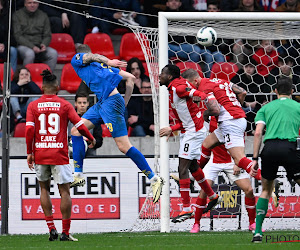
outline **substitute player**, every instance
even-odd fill
[[[159,77],[160,81],[160,84],[165,85],[168,87],[172,110],[177,119],[176,125],[160,129],[160,136],[167,136],[169,137],[172,132],[181,129],[180,137],[179,164],[178,170],[179,174],[180,193],[183,205],[183,211],[171,221],[175,223],[181,222],[191,217],[194,213],[191,207],[190,200],[190,184],[189,171],[202,188],[207,194],[211,201],[208,205],[208,209],[211,209],[222,200],[212,189],[206,180],[202,169],[197,166],[197,161],[200,157],[200,146],[207,134],[207,130],[203,125],[204,122],[201,110],[199,108],[193,101],[193,97],[199,97],[203,100],[206,99],[206,95],[202,92],[197,90],[193,85],[180,76],[180,70],[176,65],[169,64],[163,68]],[[206,102],[208,108],[207,113],[209,115],[218,115],[219,111],[219,108],[215,100],[211,100]]]
[[[245,206],[248,213],[249,221],[249,230],[251,231],[255,229],[255,217],[256,213],[255,204],[255,198],[249,177],[249,175],[234,164],[230,155],[223,144],[212,149],[213,156],[212,163],[208,164],[203,170],[204,173],[209,184],[212,186],[219,173],[219,172],[223,171],[227,176],[231,183],[234,183],[244,191],[245,195]],[[206,207],[207,196],[203,190],[201,189],[200,193],[196,202],[195,222],[190,232],[193,233],[198,233],[200,230],[200,221]],[[210,132],[213,132],[217,127],[217,121],[215,117],[211,117],[210,124]]]
[[[245,146],[244,141],[244,134],[247,122],[245,118],[246,116],[241,106],[244,101],[247,92],[242,88],[228,81],[216,78],[214,79],[201,78],[197,72],[193,69],[189,69],[183,73],[183,77],[192,83],[197,81],[198,90],[202,91],[208,95],[208,99],[216,99],[220,106],[220,113],[218,117],[218,128],[204,139],[201,149],[201,157],[199,163],[200,168],[204,168],[210,158],[211,150],[218,145],[223,144],[233,158],[234,164],[250,173],[252,161],[246,157],[244,150]],[[261,179],[260,170],[257,173],[254,177],[259,180]],[[204,119],[207,120],[207,115],[204,111]]]
[[[99,101],[88,110],[82,117],[84,124],[90,129],[103,122],[108,128],[120,151],[128,156],[148,178],[150,180],[153,193],[153,202],[155,203],[159,200],[164,182],[161,177],[157,176],[152,170],[148,164],[145,158],[130,142],[128,138],[127,129],[124,116],[125,108],[131,96],[134,84],[135,77],[129,73],[114,67],[126,67],[127,63],[117,60],[110,60],[104,56],[97,54],[92,54],[88,45],[82,44],[77,49],[77,53],[72,59],[71,64],[78,75],[84,82],[96,95]],[[73,147],[73,155],[75,170],[75,179],[71,186],[82,186],[85,182],[83,175],[83,161],[85,154],[83,138],[77,128],[73,127],[71,131]],[[122,79],[127,79],[125,97],[123,98],[116,88]]]
[[[300,104],[290,98],[293,92],[293,86],[291,78],[283,76],[279,78],[275,89],[278,99],[271,102],[263,106],[257,113],[255,118],[256,128],[254,136],[253,151],[253,162],[252,171],[256,174],[258,166],[259,151],[261,146],[264,128],[266,127],[266,132],[264,138],[264,147],[260,155],[261,159],[262,192],[257,202],[256,227],[252,242],[257,243],[262,243],[262,224],[267,213],[269,200],[270,199],[275,180],[277,176],[278,167],[283,166],[287,173],[287,178],[290,180],[294,179],[300,186],[300,143],[297,144],[297,138],[299,134],[300,120]]]
[[[36,101],[30,103],[27,109],[26,128],[27,159],[28,165],[31,170],[35,169],[36,174],[40,185],[41,191],[40,199],[50,234],[49,239],[51,241],[58,239],[58,234],[53,220],[52,209],[52,205],[50,195],[50,181],[52,176],[58,187],[61,198],[62,228],[62,233],[60,237],[60,241],[78,241],[69,234],[71,219],[70,220],[72,203],[70,195],[70,183],[73,181],[71,165],[69,163],[67,125],[70,120],[84,136],[86,136],[91,144],[89,147],[93,147],[96,142],[94,138],[79,117],[71,104],[63,99],[59,98],[56,94],[58,90],[58,82],[55,75],[51,74],[47,69],[42,72],[43,78],[43,83],[42,88],[45,94]]]

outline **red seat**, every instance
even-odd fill
[[[149,72],[148,67],[146,62],[142,62],[142,64],[145,70],[145,75],[149,76]]]
[[[94,34],[90,33],[91,34],[87,34],[84,39],[84,44],[88,44],[92,51],[92,53],[95,53],[103,55],[109,58],[110,59],[118,59],[119,57],[115,55],[115,54],[111,38],[110,37],[110,36],[104,33],[98,33]]]
[[[25,137],[25,133],[26,123],[19,123],[15,126],[14,133],[14,137]]]
[[[211,70],[211,74],[210,78],[217,78],[226,80],[230,81],[236,74],[238,70],[238,69],[237,65],[231,62],[224,62],[220,63],[215,63],[212,68]]]
[[[134,33],[127,33],[122,36],[120,47],[120,52],[119,54],[120,58],[125,60],[126,61],[130,60],[131,58],[136,57],[142,61],[143,62],[145,62],[145,57],[138,39]],[[147,49],[148,47],[150,51],[149,41],[147,39],[146,41],[144,40],[144,43]],[[143,36],[145,37],[142,39],[145,39],[146,38],[144,34],[139,33],[136,35]]]
[[[0,64],[0,76],[1,86],[3,89],[3,85],[4,71],[4,64]],[[10,75],[11,79],[12,81],[13,75],[13,71],[11,67],[11,77]]]
[[[43,63],[31,63],[33,64],[28,64],[25,66],[30,72],[31,76],[31,80],[37,84],[40,88],[41,90],[42,88],[43,78],[40,74],[42,73],[42,71],[47,69],[51,71],[48,65]]]
[[[202,70],[199,64],[194,62],[178,62],[177,64],[176,62],[176,66],[178,66],[180,70],[180,72],[181,74],[188,69],[191,69],[189,68],[196,70],[199,74],[202,79],[204,77],[203,74]]]
[[[57,62],[58,63],[62,63],[62,64],[70,62],[72,58],[75,54],[75,52],[76,54],[74,41],[71,35],[64,33],[53,33],[52,36],[51,42],[49,46],[57,50],[58,55]]]
[[[112,136],[109,130],[105,124],[101,124],[102,132],[102,137],[112,137]]]
[[[62,70],[61,78],[60,87],[61,90],[65,90],[69,92],[70,93],[76,93],[77,90],[81,82],[81,79],[80,79],[75,71],[72,66],[71,63],[66,63],[68,64],[65,64]]]
[[[128,128],[128,134],[129,138],[131,135],[132,137],[133,129],[130,125]]]

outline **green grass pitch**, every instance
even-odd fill
[[[266,236],[273,237],[274,241],[281,236],[280,241],[300,238],[300,231],[274,231],[265,233],[262,244],[257,244],[251,243],[252,235],[250,232],[240,231],[233,231],[231,232],[202,232],[198,234],[191,234],[187,232],[178,232],[166,233],[154,232],[132,233],[127,232],[117,233],[85,234],[74,234],[73,236],[80,240],[77,242],[62,242],[58,241],[52,242],[48,242],[48,235],[4,235],[0,236],[0,249],[87,249],[172,249],[190,249],[188,250],[199,249],[207,250],[216,249],[220,250],[227,249],[238,249],[242,250],[247,249],[276,249],[280,248],[285,250],[290,249],[299,249],[300,242],[271,243],[272,240],[266,243]]]

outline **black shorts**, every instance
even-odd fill
[[[287,178],[290,180],[294,179],[295,180],[300,179],[300,151],[296,151],[296,142],[290,142],[287,140],[273,139],[275,140],[267,140],[261,153],[261,173],[262,177],[268,180],[272,180],[276,179],[277,175],[278,167],[283,166],[287,173]]]

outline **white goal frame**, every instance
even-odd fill
[[[158,21],[159,19],[159,74],[163,67],[168,64],[168,21],[200,20],[213,21],[300,21],[300,13],[291,13],[289,12],[285,13],[263,12],[159,12]],[[169,178],[170,174],[169,169],[169,146],[166,137],[160,138],[160,173],[165,182],[161,199],[161,232],[170,232],[170,208],[169,185]],[[165,127],[169,125],[168,117],[169,117],[168,89],[164,86],[160,86],[159,90],[160,128]]]

